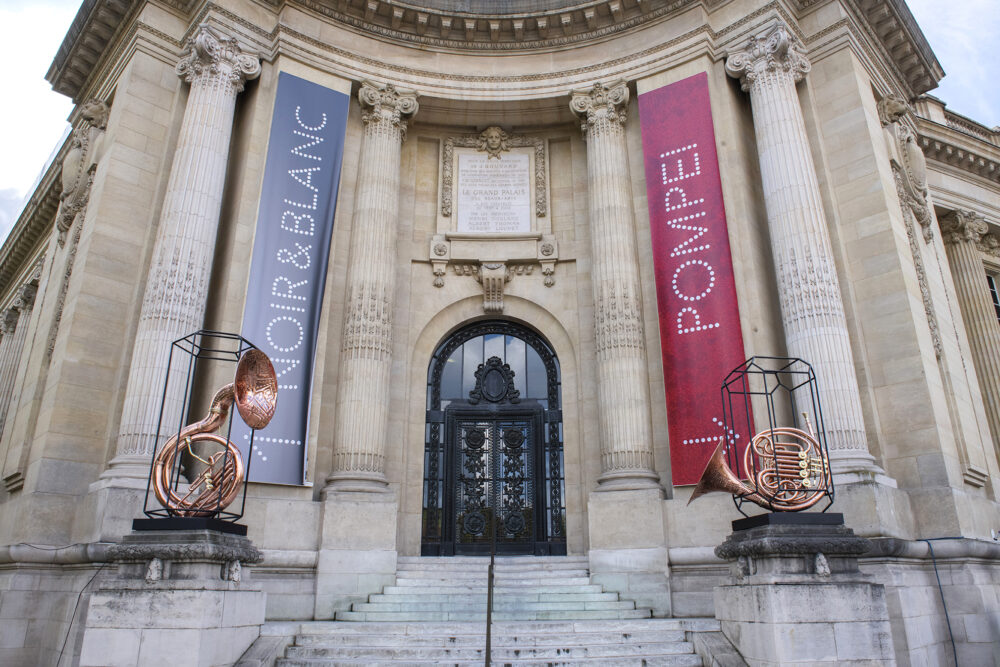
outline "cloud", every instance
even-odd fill
[[[995,83],[996,55],[1000,42],[1000,16],[996,0],[964,0],[948,3],[945,9],[941,0],[908,0],[908,5],[946,73],[938,89],[929,92],[947,103],[949,109],[991,127],[1000,125],[1000,87]]]
[[[23,207],[24,199],[22,195],[16,190],[12,188],[0,190],[0,244],[4,241],[15,223]]]

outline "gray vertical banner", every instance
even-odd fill
[[[279,79],[271,127],[241,334],[268,355],[274,365],[279,385],[277,411],[267,428],[255,434],[252,454],[248,450],[250,430],[239,418],[233,420],[232,439],[238,444],[250,468],[250,481],[298,485],[303,483],[315,352],[341,166],[350,96],[282,72]]]

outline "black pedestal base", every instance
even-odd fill
[[[247,535],[247,526],[240,524],[211,517],[164,517],[166,518],[142,519],[134,519],[132,525],[133,531],[170,531],[211,530],[231,534],[243,536]]]
[[[732,530],[737,531],[746,530],[762,526],[793,525],[831,526],[844,524],[844,518],[842,513],[794,512],[773,512],[732,521]]]

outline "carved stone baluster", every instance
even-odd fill
[[[598,359],[598,399],[601,440],[602,476],[598,479],[602,489],[657,487],[659,478],[653,467],[651,415],[632,202],[625,131],[628,90],[623,81],[606,87],[598,83],[591,90],[574,91],[570,107],[582,120],[582,128],[587,144],[588,180],[592,250],[592,279],[595,307],[595,330]]]
[[[840,289],[818,183],[795,87],[811,69],[799,43],[784,25],[778,24],[759,37],[751,37],[744,50],[728,55],[726,73],[741,80],[743,90],[750,94],[769,229],[788,353],[812,364],[818,376],[824,421],[834,472],[852,475],[843,481],[870,479],[881,473],[868,451],[860,398]]]
[[[235,38],[230,38],[206,24],[196,31],[175,71],[191,86],[167,187],[140,314],[117,444],[117,454],[105,478],[146,478],[172,341],[202,328],[220,213],[237,95],[243,90],[246,81],[260,75],[259,58],[243,52]],[[183,376],[170,380],[171,393],[166,399],[161,438],[177,426],[184,392]]]
[[[996,448],[1000,449],[1000,325],[987,288],[986,277],[978,246],[988,232],[988,227],[983,216],[969,211],[957,210],[941,218],[939,222],[964,324],[966,328],[973,359],[984,401],[986,413]]]
[[[392,315],[395,287],[395,264],[401,146],[406,134],[406,119],[416,113],[418,106],[415,94],[364,82],[358,94],[363,113],[364,133],[361,146],[347,281],[347,299],[342,345],[342,361],[337,409],[333,470],[327,480],[328,488],[339,491],[378,491],[386,489],[384,469],[392,355]]]

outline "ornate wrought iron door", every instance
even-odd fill
[[[455,333],[440,346],[429,366],[421,550],[422,555],[488,554],[494,526],[499,553],[566,554],[566,543],[560,390],[558,362],[547,343],[525,327],[507,321],[479,322]]]
[[[486,553],[490,550],[492,531],[496,531],[497,551],[503,553],[535,553],[535,543],[539,541],[538,491],[539,459],[538,435],[541,423],[541,412],[513,415],[471,415],[462,410],[448,420],[452,446],[451,464],[454,472],[453,496],[450,511],[455,553]]]

